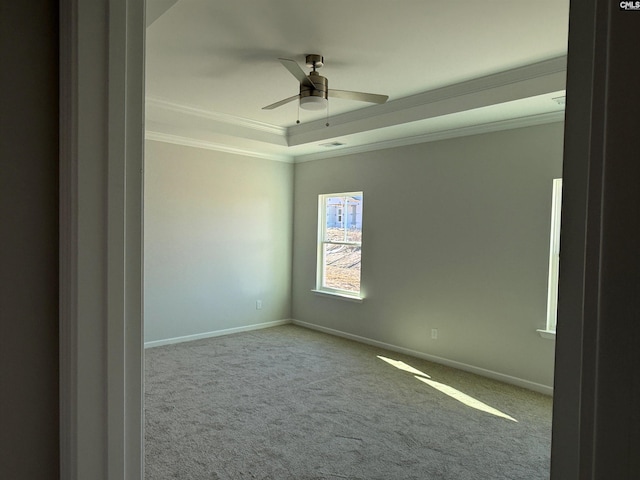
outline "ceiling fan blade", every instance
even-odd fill
[[[390,98],[386,95],[383,95],[367,93],[341,90],[329,89],[328,93],[329,97],[360,101],[381,104],[386,102]]]
[[[294,60],[283,58],[277,58],[282,64],[300,83],[312,88],[316,88],[316,85],[309,79],[307,75],[298,64]]]
[[[293,101],[298,99],[300,95],[298,94],[293,96],[269,105],[262,108],[264,110],[271,110],[279,107]]]

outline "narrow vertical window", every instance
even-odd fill
[[[318,265],[316,290],[324,292],[356,297],[360,297],[361,259],[363,204],[363,192],[350,192],[348,193],[325,194],[319,196],[318,257]]]
[[[546,330],[549,332],[555,332],[557,323],[557,311],[558,289],[559,269],[560,247],[561,204],[562,194],[562,179],[553,179],[552,203],[550,241],[549,271],[548,286],[547,313]]]

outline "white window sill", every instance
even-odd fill
[[[342,293],[326,291],[322,290],[312,289],[312,292],[317,295],[330,297],[348,301],[359,303],[363,302],[364,298],[356,295],[350,295]]]
[[[537,333],[538,332],[541,337],[546,339],[555,340],[556,336],[556,332],[551,330],[536,329]]]

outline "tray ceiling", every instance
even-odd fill
[[[473,125],[505,126],[504,120],[531,117],[531,123],[561,119],[563,107],[551,99],[563,95],[568,17],[568,0],[527,2],[509,0],[444,2],[431,0],[326,0],[320,3],[296,0],[147,0],[146,74],[147,137],[192,144],[285,160],[327,154],[327,148],[319,145],[341,138],[342,148],[378,144],[403,138],[424,139],[439,131],[463,131]],[[326,58],[321,73],[329,79],[330,87],[390,95],[388,104],[376,105],[330,98],[329,115],[297,109],[297,101],[268,112],[261,107],[297,93],[298,83],[276,59],[282,57],[293,58],[303,66],[306,53],[320,53]]]

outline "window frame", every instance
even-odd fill
[[[346,240],[339,241],[326,239],[327,222],[327,199],[334,197],[360,197],[360,201],[363,206],[364,200],[363,191],[352,191],[348,192],[343,192],[323,194],[318,194],[318,221],[317,246],[316,286],[313,292],[321,294],[334,296],[350,300],[361,301],[364,299],[361,282],[359,292],[331,287],[325,285],[325,246],[328,244],[337,245],[356,246],[362,248],[362,229],[361,232],[361,239],[359,242]],[[344,218],[348,213],[348,207],[350,206],[347,201],[342,209],[342,223],[345,230],[349,220]],[[359,255],[362,262],[362,250]],[[360,272],[360,283],[361,281],[361,270]],[[361,219],[361,226],[364,220]]]
[[[562,201],[562,178],[557,178],[553,180],[550,236],[547,299],[546,322],[545,330],[537,330],[543,337],[554,338],[556,333],[557,323],[558,288],[559,278],[560,240]]]

